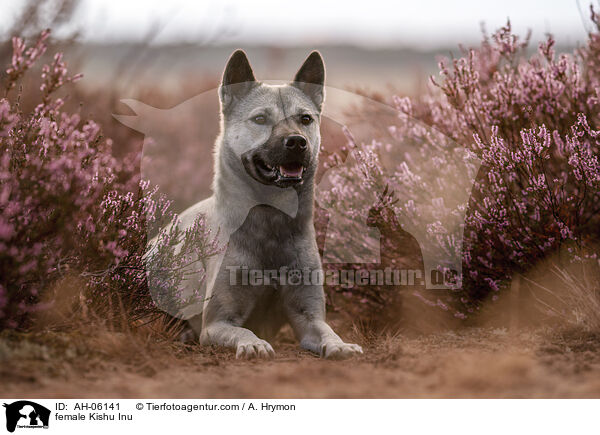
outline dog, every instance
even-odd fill
[[[245,270],[302,270],[322,272],[313,223],[314,183],[320,144],[320,122],[324,99],[325,66],[321,56],[316,50],[308,56],[291,83],[280,85],[270,85],[257,81],[246,55],[241,49],[233,53],[227,62],[219,90],[221,117],[221,131],[215,145],[215,176],[213,182],[213,195],[184,211],[179,218],[178,224],[181,230],[188,229],[200,214],[204,215],[209,226],[226,246],[221,254],[210,258],[205,264],[204,296],[201,313],[195,315],[185,314],[191,329],[202,345],[217,345],[234,349],[238,358],[269,358],[276,355],[269,341],[286,322],[290,324],[301,347],[328,359],[341,359],[364,353],[359,345],[344,342],[325,321],[325,297],[322,283],[274,279],[257,286],[243,285],[241,274]],[[194,286],[193,280],[188,280],[185,285]]]

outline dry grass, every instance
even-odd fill
[[[512,334],[501,328],[469,328],[460,331],[422,335],[365,334],[337,319],[332,320],[345,339],[356,341],[365,347],[365,355],[350,361],[325,361],[299,349],[289,329],[284,330],[273,343],[278,357],[268,361],[241,361],[235,359],[233,352],[217,348],[183,344],[171,339],[172,325],[165,323],[145,326],[125,332],[90,323],[73,330],[20,333],[5,331],[0,334],[0,380],[2,397],[195,397],[199,398],[276,397],[421,397],[600,397],[600,335],[577,329],[565,330],[561,333],[542,328],[525,330]]]
[[[527,280],[537,292],[536,299],[546,313],[562,322],[587,331],[600,331],[600,277],[598,271],[598,267],[577,265],[567,268],[554,265],[550,270],[551,283],[544,284],[528,279]]]
[[[445,329],[439,327],[422,329],[417,325],[437,322],[435,315],[427,322],[431,312],[423,311],[419,321],[397,333],[375,331],[366,324],[353,322],[349,315],[330,314],[330,322],[343,338],[361,344],[365,350],[365,355],[349,361],[324,361],[300,349],[289,328],[283,330],[273,342],[277,357],[268,361],[236,361],[233,351],[218,348],[182,344],[176,340],[180,325],[164,318],[150,323],[110,322],[81,305],[81,284],[75,277],[67,277],[48,293],[54,308],[37,317],[35,327],[28,333],[0,332],[0,395],[4,397],[168,397],[213,398],[262,397],[323,398],[327,397],[482,398],[509,397],[600,397],[600,330],[593,331],[590,314],[586,310],[587,322],[578,322],[575,328],[567,318],[558,318],[563,323],[552,327],[522,324],[518,331],[498,326],[496,321],[485,322],[483,315],[480,327]],[[532,299],[521,299],[521,312],[527,312],[540,302]],[[405,313],[409,322],[416,312],[413,307]],[[510,311],[510,306],[499,305],[497,309]],[[111,318],[118,319],[121,315],[117,309]],[[583,311],[582,300],[578,299],[578,309]]]
[[[182,344],[176,340],[180,325],[164,318],[154,322],[132,324],[116,321],[124,315],[116,309],[109,321],[82,305],[81,282],[75,277],[66,277],[48,293],[48,302],[54,301],[53,309],[40,314],[33,329],[26,333],[4,331],[0,333],[0,395],[4,397],[166,397],[215,398],[272,397],[313,398],[336,397],[473,398],[520,397],[600,397],[600,330],[597,321],[600,312],[593,292],[572,275],[556,270],[554,275],[545,274],[546,282],[532,274],[523,280],[545,286],[544,309],[569,315],[549,316],[539,311],[540,298],[507,296],[507,304],[499,303],[489,311],[517,312],[533,322],[521,321],[518,329],[505,328],[496,316],[481,315],[479,327],[444,329],[435,312],[408,307],[403,314],[409,324],[397,334],[390,331],[376,332],[365,323],[357,323],[348,315],[333,312],[328,319],[344,339],[362,344],[365,355],[349,361],[324,361],[300,349],[289,328],[283,330],[273,342],[277,357],[268,361],[238,361],[231,350]],[[555,297],[557,288],[563,288],[559,298]],[[551,325],[540,320],[553,319]]]

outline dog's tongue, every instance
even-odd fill
[[[302,176],[303,168],[302,164],[296,163],[291,163],[289,164],[281,165],[279,169],[281,174],[286,177],[290,177],[297,178]]]

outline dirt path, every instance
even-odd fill
[[[362,340],[366,355],[349,361],[324,361],[298,349],[292,339],[283,336],[273,343],[278,357],[269,361],[237,361],[231,352],[218,349],[183,345],[148,337],[106,332],[91,334],[41,333],[0,335],[0,396],[5,397],[107,397],[234,398],[257,397],[300,398],[350,397],[363,398],[390,397],[471,397],[482,398],[505,397],[600,397],[600,336],[574,332],[560,334],[539,330],[510,335],[503,329],[472,329],[457,333],[448,333],[409,338],[403,337]]]

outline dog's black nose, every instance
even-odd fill
[[[291,150],[304,151],[307,147],[307,141],[303,136],[299,135],[292,135],[284,138],[283,143],[285,147]]]

